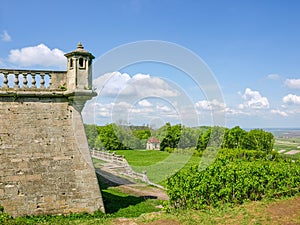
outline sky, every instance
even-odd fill
[[[149,125],[155,128],[168,122],[172,124],[182,123],[188,126],[211,125],[223,125],[227,127],[240,126],[244,128],[300,127],[300,2],[296,0],[279,1],[275,0],[254,1],[238,0],[183,1],[175,0],[139,0],[35,1],[2,0],[0,8],[0,68],[39,69],[66,70],[66,61],[64,54],[75,49],[78,42],[82,42],[84,48],[94,54],[93,87],[99,95],[87,103],[82,113],[85,123],[107,124],[112,122],[136,125]],[[130,62],[108,71],[102,70],[104,61],[106,66],[111,62]],[[138,45],[136,52],[131,49]],[[147,58],[152,51],[152,58]],[[143,56],[149,60],[143,61]]]

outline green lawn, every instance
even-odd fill
[[[147,150],[118,150],[114,152],[119,155],[124,155],[126,159],[131,166],[149,166],[154,164],[165,159],[166,158],[170,155],[170,153],[161,151]]]
[[[192,165],[199,163],[200,159],[199,157],[193,156],[189,154],[184,154],[170,153],[162,151],[146,150],[117,150],[116,154],[120,155],[124,155],[126,159],[133,169],[135,171],[141,173],[146,171],[148,177],[152,182],[157,183],[164,185],[164,181],[170,176],[177,172],[179,170],[183,168],[189,167]]]
[[[72,214],[68,216],[47,216],[21,217],[14,219],[8,217],[0,212],[0,224],[14,225],[17,224],[44,224],[50,225],[55,224],[59,225],[76,224],[85,225],[98,224],[105,225],[128,224],[143,224],[147,225],[160,224],[171,224],[194,225],[202,224],[207,225],[216,224],[220,225],[231,224],[243,225],[250,224],[299,224],[300,221],[299,204],[296,203],[300,200],[298,196],[270,201],[265,201],[247,202],[242,205],[225,205],[220,208],[213,208],[206,210],[184,210],[172,211],[169,213],[162,211],[159,213],[152,213],[160,210],[156,207],[158,200],[149,200],[144,201],[133,196],[127,196],[122,193],[113,191],[108,191],[112,196],[107,195],[109,201],[113,201],[128,200],[128,202],[116,202],[107,210],[115,212],[111,214],[105,214],[97,213],[93,215],[85,214]]]

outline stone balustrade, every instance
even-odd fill
[[[17,90],[30,91],[65,91],[67,82],[67,71],[57,71],[35,70],[27,70],[5,69],[0,69],[0,91],[7,91],[12,90],[19,91]]]
[[[103,150],[90,149],[90,153],[93,159],[94,158],[99,159],[104,161],[114,163],[112,164],[124,167],[124,171],[119,173],[121,175],[135,179],[141,180],[141,181],[149,184],[150,185],[155,186],[162,189],[166,189],[164,187],[158,184],[151,182],[148,177],[146,173],[146,171],[143,173],[138,173],[133,170],[127,161],[124,156],[118,155],[113,152],[113,153]]]

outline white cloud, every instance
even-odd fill
[[[57,67],[62,68],[66,67],[66,59],[64,55],[64,52],[56,48],[55,48],[51,50],[50,48],[43,44],[40,44],[36,46],[25,47],[20,49],[14,49],[10,51],[9,58],[8,57],[9,62],[10,62],[19,66],[26,66],[24,67],[32,66],[53,67]]]
[[[272,115],[273,114],[275,114],[285,117],[287,117],[289,115],[285,112],[277,109],[275,109],[271,110]]]
[[[199,101],[195,103],[195,107],[200,110],[225,110],[226,105],[224,105],[226,104],[218,101],[219,100],[213,99],[214,100],[210,101],[205,100]]]
[[[137,103],[141,106],[146,107],[150,107],[153,105],[147,100],[145,99],[140,101]]]
[[[171,108],[165,105],[157,105],[156,108],[158,111],[168,112],[172,112],[170,111],[174,112]]]
[[[132,77],[125,73],[115,72],[111,72],[113,73],[108,73],[98,77],[98,78],[94,79],[93,84],[96,89],[97,93],[101,96],[110,96],[114,97],[119,96],[141,96],[139,95],[148,96],[171,97],[175,97],[180,94],[175,90],[165,81],[159,78],[148,75],[142,74],[137,74]]]
[[[107,73],[93,80],[93,84],[95,88],[96,86],[96,93],[97,91],[98,95],[105,96],[114,96],[118,95],[121,90],[126,86],[128,82],[131,78],[128,74],[124,73],[122,74],[119,72],[114,72],[110,73]]]
[[[104,121],[108,123],[121,121],[134,124],[135,123],[148,123],[155,118],[160,118],[167,121],[178,121],[179,115],[183,108],[184,104],[177,105],[177,101],[182,100],[182,94],[174,84],[163,79],[146,74],[135,74],[133,77],[126,73],[115,72],[111,72],[98,77],[92,81],[98,95],[94,100],[100,103],[87,103],[85,108],[83,111],[83,117],[85,122],[90,121],[100,124]]]
[[[280,77],[280,75],[276,74],[269,74],[267,77],[267,79],[274,80],[278,80]]]
[[[300,104],[300,96],[298,96],[293,94],[289,94],[285,96],[284,96],[282,100],[283,100],[284,103],[291,104]]]
[[[227,115],[250,115],[250,113],[246,111],[246,112],[244,111],[231,108],[226,108],[225,112],[226,112]]]
[[[258,91],[253,91],[249,88],[247,88],[242,96],[242,97],[245,101],[237,107],[239,107],[239,109],[251,108],[249,109],[256,109],[269,108],[269,102],[267,98],[262,96],[261,95]]]
[[[152,108],[146,107],[148,108],[134,108],[130,109],[129,113],[132,114],[136,115],[137,114],[141,115],[139,116],[143,115],[144,116],[146,114],[150,116],[149,112],[150,113],[153,113],[154,111],[154,109]]]
[[[11,37],[5,29],[1,35],[1,40],[5,42],[9,42],[13,39]]]
[[[295,89],[300,89],[300,79],[287,79],[285,80],[285,84],[288,88]]]

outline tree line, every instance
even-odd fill
[[[153,136],[160,140],[161,143],[160,148],[161,151],[171,151],[178,149],[195,148],[196,153],[200,154],[208,147],[218,147],[230,149],[262,150],[266,152],[272,152],[274,141],[274,135],[261,129],[255,129],[248,131],[244,130],[238,126],[231,128],[217,127],[219,126],[210,127],[206,126],[196,127],[189,127],[179,124],[173,126],[169,123],[167,123],[156,131],[147,126],[120,126],[112,123],[103,126],[91,125],[85,125],[85,129],[89,146],[92,148],[105,149],[107,150],[146,149],[146,142],[149,137]]]

